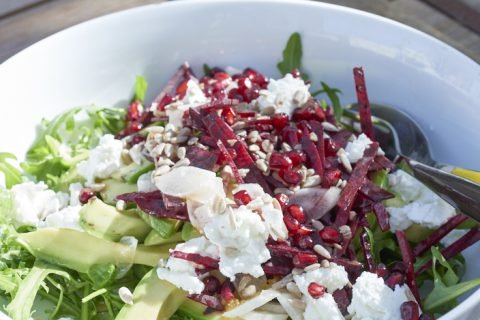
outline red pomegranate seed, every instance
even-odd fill
[[[322,186],[327,187],[331,186],[336,185],[339,180],[341,177],[341,171],[337,169],[333,169],[331,170],[327,170],[325,173],[324,178],[322,182]]]
[[[230,80],[231,78],[231,77],[228,73],[220,71],[214,74],[214,79],[218,81],[219,82],[225,82],[225,80]]]
[[[313,244],[313,239],[309,236],[307,235],[303,235],[305,236],[299,236],[297,242],[298,246],[302,249],[309,249],[313,247],[314,243]]]
[[[299,108],[295,109],[292,115],[292,120],[298,122],[304,120],[316,120],[321,122],[325,120],[325,114],[322,108],[314,101],[310,102],[308,102],[303,106]]]
[[[228,280],[226,280],[222,285],[220,292],[220,295],[223,301],[228,302],[235,298],[235,296],[232,289],[232,285],[230,281]]]
[[[291,185],[299,185],[302,180],[302,176],[299,172],[295,171],[287,170],[281,170],[278,172],[280,177],[287,183]]]
[[[187,84],[189,80],[190,79],[186,79],[178,86],[176,90],[176,94],[180,96],[180,98],[183,98],[185,95],[188,87]]]
[[[289,198],[286,194],[280,193],[275,196],[276,199],[279,203],[283,211],[288,202],[289,202]]]
[[[211,295],[213,295],[219,291],[221,284],[218,278],[214,276],[209,276],[202,280],[205,285],[204,293]]]
[[[268,79],[263,75],[257,71],[251,68],[247,68],[243,71],[243,75],[249,78],[252,82],[256,83],[262,87],[268,84]]]
[[[291,71],[292,76],[295,78],[299,78],[301,77],[301,73],[300,73],[299,69],[295,68]]]
[[[299,222],[291,216],[287,214],[288,215],[284,215],[283,219],[285,224],[287,228],[290,232],[295,233],[299,230],[301,226]]]
[[[315,299],[317,299],[321,297],[325,294],[326,290],[327,289],[323,286],[315,282],[311,282],[308,286],[308,291],[311,296]]]
[[[142,123],[141,123],[137,121],[131,121],[128,126],[128,132],[133,133],[140,131],[143,127]]]
[[[230,90],[228,94],[228,98],[233,99],[235,99],[239,101],[239,102],[243,102],[244,100],[244,98],[242,94],[239,89],[235,88],[234,88]]]
[[[307,159],[306,155],[304,152],[298,151],[291,151],[286,153],[287,157],[291,160],[293,166],[297,166],[305,163]]]
[[[235,113],[233,109],[231,108],[226,108],[222,110],[221,114],[225,121],[227,123],[232,126],[235,121]]]
[[[241,205],[247,205],[251,200],[250,196],[248,194],[245,190],[241,190],[237,192],[233,195],[233,196],[235,203],[240,206]]]
[[[287,114],[285,113],[277,113],[273,115],[272,116],[272,121],[274,128],[278,131],[280,131],[287,126],[288,126],[289,122],[289,118]]]
[[[306,221],[306,217],[303,209],[300,205],[294,204],[287,206],[287,212],[294,218],[301,223],[305,223]]]
[[[378,276],[385,279],[388,277],[389,273],[389,271],[385,265],[386,264],[381,263],[379,264],[378,264],[375,271]]]
[[[296,254],[293,258],[293,263],[295,267],[300,268],[304,268],[308,266],[318,262],[318,259],[316,255],[311,253],[301,252]]]
[[[318,232],[322,240],[328,243],[339,243],[341,240],[341,236],[339,232],[334,227],[328,227],[328,226]]]
[[[419,320],[420,318],[419,312],[419,308],[417,303],[413,301],[407,301],[403,303],[402,304],[400,308],[402,320]]]
[[[315,230],[310,227],[303,225],[297,230],[297,234],[300,235],[311,235],[314,231]]]
[[[293,127],[289,126],[286,126],[282,131],[282,141],[288,144],[293,147],[298,144],[299,144],[297,129]]]
[[[139,120],[142,109],[141,111],[141,104],[139,101],[135,101],[131,103],[129,108],[128,111],[128,119],[131,120]]]
[[[273,169],[287,169],[291,168],[292,164],[292,162],[289,158],[282,154],[277,152],[273,152],[269,160],[269,166]]]
[[[79,195],[79,199],[80,203],[85,204],[93,197],[95,196],[95,193],[93,189],[89,188],[82,188]]]

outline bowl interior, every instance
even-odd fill
[[[346,104],[356,100],[351,69],[355,66],[364,66],[370,100],[402,108],[417,120],[428,136],[435,160],[479,170],[480,140],[478,98],[480,94],[480,67],[458,51],[420,32],[390,20],[359,11],[321,3],[290,1],[199,1],[175,2],[141,7],[92,20],[61,32],[34,45],[0,65],[0,86],[2,94],[1,149],[22,155],[35,137],[35,127],[43,117],[49,118],[68,108],[80,105],[95,104],[104,106],[123,105],[130,99],[135,75],[143,74],[149,81],[148,100],[154,97],[181,63],[187,60],[200,73],[202,64],[239,67],[251,66],[273,77],[279,76],[276,66],[287,38],[294,31],[301,32],[304,50],[303,65],[313,81],[312,86],[317,89],[320,80],[343,90],[342,102]],[[478,252],[477,246],[467,252],[468,265],[467,278],[480,276]],[[470,308],[480,300],[480,291],[474,296],[444,318],[458,317],[465,307]]]

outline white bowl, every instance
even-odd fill
[[[473,61],[449,46],[421,32],[382,17],[342,7],[320,3],[291,1],[215,1],[201,0],[176,2],[141,7],[95,19],[60,32],[26,49],[0,65],[1,111],[1,149],[22,155],[34,138],[36,125],[42,117],[50,118],[66,108],[93,103],[106,106],[120,104],[131,97],[134,79],[137,74],[145,74],[150,84],[148,99],[152,98],[181,63],[188,60],[198,71],[204,62],[214,65],[243,67],[251,66],[271,76],[278,76],[276,66],[287,38],[294,31],[301,32],[304,48],[303,64],[316,86],[322,80],[343,90],[343,103],[356,101],[351,68],[355,66],[364,66],[370,100],[396,106],[412,115],[424,128],[430,140],[435,160],[480,170],[480,110],[478,106],[480,95],[480,67]],[[474,309],[480,310],[480,289],[441,319],[477,319]],[[480,276],[479,247],[467,251],[467,279]]]

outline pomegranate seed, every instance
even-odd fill
[[[233,124],[235,121],[235,113],[233,109],[231,108],[226,108],[222,110],[221,114],[225,121],[226,122],[230,125],[234,125]]]
[[[133,146],[137,144],[145,141],[146,139],[145,137],[139,134],[134,135],[131,139],[130,144],[132,146]]]
[[[402,320],[419,320],[420,318],[418,305],[416,302],[412,301],[407,301],[403,303],[402,304],[400,308]]]
[[[235,298],[232,288],[232,285],[230,281],[228,280],[226,280],[222,285],[221,289],[220,290],[220,295],[223,301],[228,302]]]
[[[231,77],[228,73],[220,71],[214,74],[214,79],[218,81],[216,82],[227,82],[224,80],[230,80],[231,78]]]
[[[263,88],[268,84],[268,78],[267,78],[262,74],[255,70],[250,68],[246,68],[243,72],[243,75],[247,77],[253,82],[259,85]]]
[[[282,154],[277,152],[273,152],[269,160],[269,166],[273,169],[287,169],[291,168],[292,164],[292,162],[289,158]]]
[[[311,126],[310,125],[306,120],[303,120],[298,123],[297,122],[297,127],[300,131],[299,132],[300,136],[298,137],[301,138],[301,136],[305,134],[309,134],[312,130]]]
[[[180,96],[180,99],[184,97],[186,93],[188,87],[187,84],[189,80],[188,78],[181,83],[179,85],[176,90],[176,94]]]
[[[326,290],[327,289],[323,286],[315,282],[311,282],[308,286],[308,291],[311,296],[315,299],[317,299],[321,297],[325,294]]]
[[[393,272],[386,280],[385,282],[387,286],[388,286],[392,289],[394,289],[396,285],[400,285],[404,283],[405,278],[403,274],[397,272]]]
[[[140,131],[143,127],[142,123],[141,123],[137,121],[133,121],[128,124],[128,132],[133,133]]]
[[[389,271],[385,265],[386,264],[381,263],[379,265],[378,263],[376,270],[375,270],[378,276],[385,279],[386,278],[388,277],[389,273]]]
[[[240,117],[245,118],[254,117],[256,116],[256,112],[252,111],[244,111],[242,112],[237,112],[237,115]]]
[[[321,122],[325,120],[325,114],[323,110],[318,104],[319,103],[314,102],[310,103],[308,101],[305,105],[299,108],[295,109],[291,117],[293,121],[298,122],[304,120],[316,120]]]
[[[204,293],[211,295],[213,295],[219,291],[221,284],[218,278],[214,276],[207,276],[203,281],[203,282],[205,285]]]
[[[292,76],[295,78],[299,78],[301,77],[301,73],[300,73],[299,69],[295,68],[291,71]]]
[[[88,203],[89,199],[90,199],[95,196],[95,193],[93,189],[89,188],[82,188],[79,195],[79,199],[80,203],[84,204]]]
[[[307,226],[303,225],[297,230],[297,234],[302,235],[311,235],[314,231],[313,229]]]
[[[286,153],[287,157],[292,161],[292,165],[295,166],[297,166],[305,163],[307,159],[306,155],[304,152],[298,151],[291,151]]]
[[[337,169],[331,169],[333,170],[328,170],[325,172],[323,181],[322,185],[327,186],[329,186],[336,185],[339,180],[341,177],[341,171]]]
[[[302,176],[299,172],[295,171],[287,170],[280,170],[279,172],[279,176],[287,183],[291,185],[299,185],[302,180]]]
[[[285,113],[277,113],[273,115],[272,116],[272,120],[274,128],[278,131],[280,131],[287,126],[288,126],[289,122],[289,118],[287,114]]]
[[[251,200],[251,198],[245,190],[240,190],[233,195],[235,203],[240,206],[241,205],[247,205]]]
[[[305,223],[306,219],[306,217],[304,211],[302,207],[296,204],[292,204],[287,207],[287,211],[290,215],[301,223]]]
[[[283,211],[288,202],[289,202],[289,198],[286,194],[280,193],[275,196],[276,199],[279,203]]]
[[[307,235],[303,235],[305,236],[300,236],[297,241],[298,245],[301,249],[308,249],[312,248],[314,243],[313,244],[313,239],[309,236]]]
[[[341,240],[341,234],[334,228],[328,226],[318,232],[322,240],[328,243],[339,243]]]
[[[300,268],[304,268],[308,266],[318,262],[318,260],[317,255],[309,253],[301,252],[296,254],[293,258],[293,263],[295,267]]]
[[[287,127],[285,127],[282,131],[282,141],[287,143],[288,144],[293,147],[299,143],[297,132],[297,129],[289,126]]]
[[[131,103],[129,108],[128,111],[128,115],[127,115],[129,120],[139,120],[142,109],[141,111],[141,104],[139,101],[135,101]]]
[[[289,231],[293,233],[297,232],[300,228],[301,226],[299,222],[295,219],[289,215],[284,215],[283,219],[286,226]]]
[[[214,76],[218,73],[225,73],[225,70],[221,68],[217,67],[212,67],[214,68],[211,68],[209,73],[208,74],[209,77],[216,77]]]
[[[228,94],[228,98],[233,99],[239,100],[241,102],[245,101],[244,100],[244,98],[239,89],[235,88],[233,89],[231,89]]]

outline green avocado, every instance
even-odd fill
[[[144,241],[144,245],[149,246],[157,245],[162,244],[168,244],[182,242],[182,233],[178,232],[174,234],[170,237],[166,239],[161,236],[157,231],[153,230],[147,235],[147,236]]]
[[[134,260],[135,264],[139,264],[151,266],[157,266],[160,259],[168,260],[169,254],[169,250],[175,247],[176,243],[169,243],[171,244],[158,245],[152,246],[138,245],[135,253]]]
[[[119,211],[114,207],[106,204],[98,198],[92,198],[88,203],[83,206],[80,212],[80,224],[85,231],[97,237],[113,241],[118,241],[124,236],[132,236],[142,241],[150,231],[151,227],[141,219],[135,211]]]
[[[115,264],[127,264],[134,263],[135,255],[135,249],[126,245],[98,238],[87,233],[75,230],[51,228],[45,228],[31,232],[18,234],[17,241],[21,244],[33,255],[37,258],[84,273],[87,273],[92,266],[98,265]]]
[[[133,293],[133,305],[125,304],[115,319],[118,320],[136,320],[140,319],[145,320],[160,320],[169,319],[175,312],[181,304],[185,301],[186,297],[185,293],[170,283],[166,281],[159,279],[156,274],[155,269],[151,269],[142,279],[136,287]]]
[[[130,184],[116,180],[112,179],[108,179],[103,181],[105,187],[100,193],[101,196],[104,202],[110,204],[116,204],[117,201],[116,198],[119,195],[126,193],[136,192],[138,187],[134,184]]]

